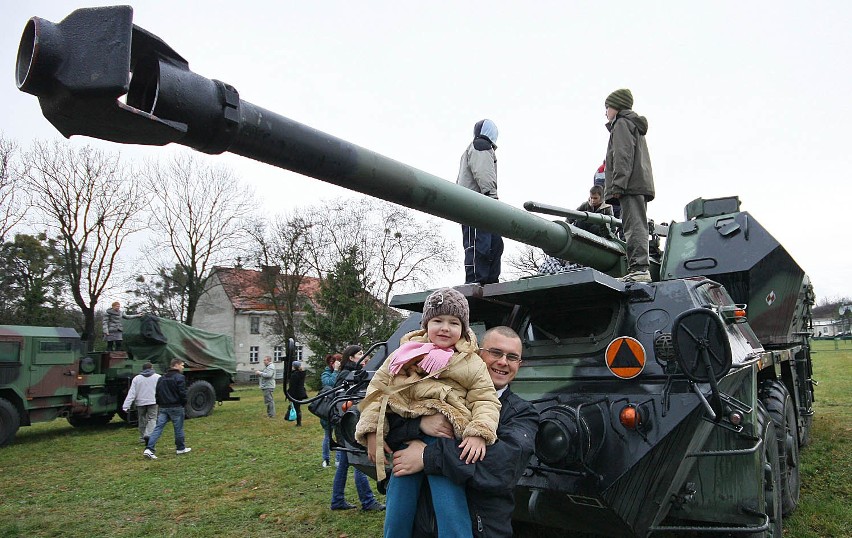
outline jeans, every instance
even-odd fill
[[[275,417],[275,404],[273,394],[274,389],[271,388],[267,389],[262,389],[268,417],[272,418]]]
[[[324,462],[330,462],[330,455],[331,433],[331,428],[323,426],[325,432],[322,444],[322,457]],[[336,457],[336,461],[340,462],[340,452],[335,451]]]
[[[137,413],[138,427],[140,435],[140,439],[144,439],[146,437],[150,437],[156,425],[158,414],[158,407],[156,403],[151,405],[137,405]]]
[[[167,422],[169,421],[173,422],[176,450],[185,450],[184,422],[185,412],[184,407],[160,407],[155,428],[148,440],[146,448],[155,453],[155,446],[164,429]]]
[[[349,467],[348,454],[343,451],[339,451],[339,465],[336,470],[334,477],[331,504],[331,508],[340,507],[346,504],[345,496],[344,494]],[[369,484],[369,481],[366,475],[357,469],[354,469],[354,476],[355,485],[362,508],[367,508],[377,503]]]
[[[428,478],[438,531],[440,538],[472,538],[472,527],[464,487],[454,483],[449,478],[438,475],[427,475],[420,472],[415,474],[398,477],[391,475],[389,480],[386,499],[387,507],[384,528],[384,538],[412,537],[421,483],[424,477]],[[434,442],[434,438],[424,437],[427,444]]]

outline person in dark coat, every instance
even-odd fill
[[[122,319],[128,319],[141,317],[141,314],[133,315],[127,315],[121,311],[121,306],[119,300],[112,303],[111,308],[105,311],[103,319],[103,333],[107,351],[115,350],[119,352],[122,348],[123,336],[123,326]]]
[[[588,200],[578,207],[577,211],[613,216],[613,208],[602,200],[603,190],[600,186],[595,185],[590,188]],[[587,231],[600,237],[609,239],[613,235],[611,230],[607,224],[603,224],[587,221],[575,220],[570,222],[576,227]]]
[[[305,387],[305,381],[306,373],[300,361],[293,361],[292,366],[292,370],[289,377],[289,383],[288,392],[291,397],[298,400],[303,400],[307,399],[307,395]],[[296,412],[296,426],[301,426],[302,416],[300,404],[295,402],[291,402]]]
[[[465,486],[474,537],[512,537],[511,519],[514,508],[514,489],[532,454],[539,421],[539,414],[532,405],[513,393],[509,387],[521,364],[522,345],[519,337],[510,327],[493,327],[484,335],[481,347],[481,355],[487,366],[502,405],[497,433],[497,442],[489,447],[484,461],[466,465],[460,458],[461,451],[452,433],[452,426],[439,414],[417,419],[394,418],[387,440],[390,449],[397,448],[393,457],[393,472],[404,475],[422,471],[428,474],[441,474]],[[428,509],[429,495],[421,495],[414,537],[438,536],[432,511]],[[437,442],[428,446],[418,439],[421,432],[440,438]]]
[[[605,100],[607,122],[606,127],[610,133],[606,156],[604,199],[607,203],[620,206],[624,233],[627,245],[628,274],[620,279],[626,282],[651,282],[649,259],[649,227],[647,217],[647,203],[654,199],[655,193],[653,174],[645,136],[648,130],[648,120],[632,110],[633,96],[629,89],[620,89],[611,93]]]

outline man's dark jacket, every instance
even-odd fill
[[[426,474],[443,475],[466,487],[466,494],[473,524],[473,536],[502,537],[510,538],[512,534],[511,520],[514,507],[514,489],[534,450],[534,444],[539,421],[539,414],[532,405],[513,393],[508,387],[500,397],[501,407],[496,444],[487,447],[485,459],[474,464],[466,464],[459,459],[461,451],[458,447],[459,440],[441,438],[435,443],[426,447],[424,453],[424,470]],[[404,441],[421,437],[419,419],[403,420],[392,414],[391,430],[386,440],[392,449],[397,449]],[[438,536],[433,516],[426,526],[422,520],[423,510],[419,508],[414,537]],[[431,534],[423,526],[433,529]],[[433,514],[430,509],[427,514]]]
[[[187,402],[187,390],[185,378],[177,369],[170,369],[157,381],[156,392],[156,401],[159,406],[168,408],[177,407],[184,407]]]

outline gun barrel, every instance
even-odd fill
[[[58,24],[34,17],[27,23],[21,41],[16,68],[16,81],[20,90],[38,96],[44,116],[65,136],[83,135],[121,143],[156,145],[178,143],[212,155],[227,151],[459,223],[482,229],[543,249],[546,253],[617,275],[625,273],[624,249],[617,243],[588,238],[565,222],[552,222],[262,108],[241,99],[235,87],[191,72],[187,61],[156,36],[132,24],[132,7],[121,6],[76,10]],[[119,100],[126,94],[126,104]]]
[[[564,217],[568,219],[587,221],[596,223],[607,224],[613,227],[622,227],[622,222],[613,216],[604,214],[584,211],[572,210],[538,202],[529,201],[524,203],[524,207],[527,211]]]

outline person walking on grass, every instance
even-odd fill
[[[327,366],[321,374],[321,380],[322,386],[321,391],[325,391],[335,387],[338,375],[341,369],[342,357],[340,353],[328,354],[325,359]],[[322,445],[322,467],[328,467],[330,463],[331,425],[327,419],[321,417],[320,421],[324,431],[324,435]],[[336,456],[336,462],[339,462],[339,456]]]
[[[177,456],[188,453],[192,450],[185,445],[184,425],[185,415],[185,406],[187,402],[187,388],[185,378],[182,373],[185,366],[183,360],[175,358],[170,361],[170,367],[162,377],[158,380],[156,388],[156,400],[159,407],[157,422],[154,430],[148,440],[143,456],[149,459],[156,459],[156,444],[169,420],[173,423],[176,449]]]
[[[124,412],[128,413],[131,405],[136,404],[138,425],[140,437],[140,443],[147,443],[156,425],[158,414],[158,408],[156,400],[156,386],[161,376],[154,371],[152,363],[146,362],[143,366],[143,370],[133,378],[131,385],[122,407]]]
[[[275,367],[270,356],[266,356],[263,361],[264,365],[264,370],[255,370],[255,374],[259,376],[259,386],[263,393],[267,416],[274,419],[275,415],[274,389],[276,385],[275,378]]]

